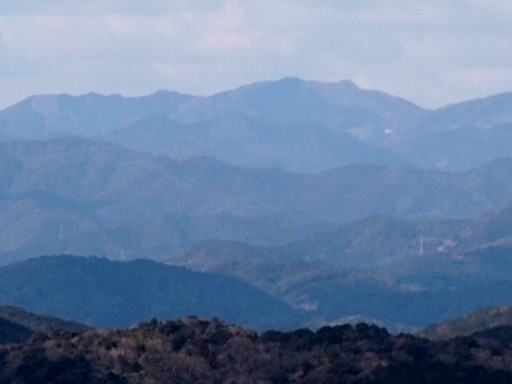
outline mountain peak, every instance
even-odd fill
[[[359,87],[353,82],[349,80],[345,79],[346,80],[339,81],[337,84],[341,87],[349,89],[359,89]]]
[[[344,89],[354,89],[352,90],[360,89],[355,83],[347,79],[336,82],[309,80],[302,79],[298,77],[285,77],[272,82],[268,82],[268,84],[284,85],[295,86],[309,86],[324,87],[335,86]]]

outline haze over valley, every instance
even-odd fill
[[[254,328],[311,326],[363,319],[398,329],[411,330],[489,306],[508,305],[511,291],[512,165],[510,94],[502,94],[429,111],[383,92],[363,89],[348,81],[332,83],[287,78],[248,85],[204,98],[166,91],[140,97],[104,96],[36,95],[0,111],[0,200],[2,229],[0,247],[3,302],[96,326],[124,326],[153,317],[170,318],[191,314],[218,317]],[[155,263],[132,269],[128,260],[150,259],[170,266],[166,284],[172,284],[175,267],[192,269],[186,283],[202,291],[201,284],[226,289],[220,294],[230,302],[241,302],[229,295],[244,292],[249,301],[266,300],[275,311],[233,309],[201,294],[174,304],[160,296],[162,289],[152,271],[149,285],[141,283],[140,268],[157,268]],[[111,267],[110,277],[124,270],[119,286],[91,275],[90,286],[105,287],[93,295],[85,283],[70,273],[52,281],[52,291],[42,277],[60,275],[64,264],[84,275],[85,264],[102,271]],[[132,299],[134,291],[142,292],[149,307]],[[57,300],[54,292],[73,292],[77,293]],[[82,261],[73,256],[46,257],[42,255],[96,256]],[[124,316],[116,317],[104,308],[109,305]],[[182,283],[173,291],[191,292]],[[86,315],[78,307],[91,308]],[[28,284],[20,291],[20,280]],[[152,283],[161,288],[152,292]],[[205,312],[208,301],[213,309]]]
[[[0,362],[0,384],[69,383],[136,384],[159,383],[188,384],[483,384],[512,382],[512,37],[512,7],[507,1],[353,1],[239,0],[169,2],[103,1],[44,1],[4,0],[0,2]]]

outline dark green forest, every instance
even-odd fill
[[[270,331],[258,333],[214,319],[207,322],[191,316],[181,320],[160,322],[155,319],[127,329],[72,331],[36,332],[23,344],[6,344],[0,348],[0,383],[205,383],[341,383],[345,384],[414,383],[429,384],[508,383],[512,382],[512,348],[510,342],[511,327],[504,327],[499,332],[491,330],[470,336],[437,341],[405,334],[391,335],[383,328],[362,323],[356,325],[326,326],[315,331],[300,329],[288,332]],[[509,335],[505,340],[500,340],[500,335]]]

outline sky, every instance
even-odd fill
[[[162,89],[197,95],[209,95],[250,83],[291,76],[329,82],[349,79],[362,88],[377,89],[406,99],[428,109],[512,90],[512,0],[432,0],[427,2],[412,0],[240,0],[137,1],[133,0],[0,0],[0,108],[4,108],[34,94],[81,94],[92,92],[130,96],[146,95]]]

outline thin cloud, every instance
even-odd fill
[[[0,108],[36,93],[85,93],[91,91],[132,95],[146,94],[162,88],[197,94],[209,94],[255,81],[291,76],[328,81],[351,79],[366,87],[379,89],[407,98],[429,108],[473,97],[512,90],[512,79],[509,75],[512,64],[512,27],[509,22],[512,8],[507,1],[502,1],[404,2],[395,0],[371,1],[327,1],[318,3],[302,0],[197,1],[175,2],[120,0],[65,1],[53,0],[41,2],[5,0],[0,5],[0,79],[4,91],[0,97]]]

